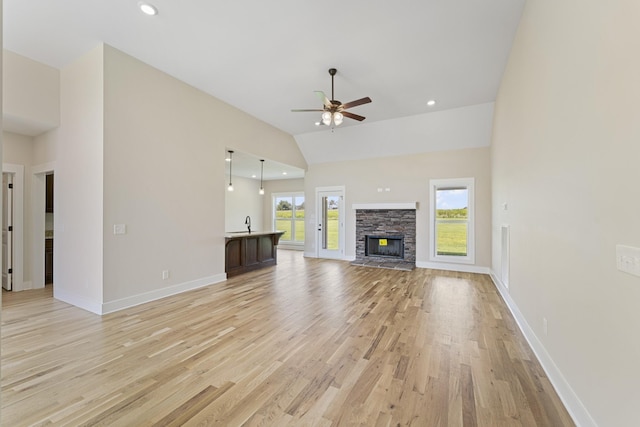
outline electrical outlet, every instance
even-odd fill
[[[548,323],[546,317],[544,317],[543,320],[543,330],[545,337],[548,333]]]
[[[163,280],[167,280],[168,279],[170,275],[169,270],[163,270],[162,273],[162,278]]]
[[[113,229],[113,234],[117,235],[120,234],[126,234],[126,224],[114,224]]]
[[[618,270],[628,273],[633,275],[640,276],[640,248],[622,245],[616,245],[616,263]]]

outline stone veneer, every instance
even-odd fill
[[[356,209],[356,261],[352,264],[359,265],[368,265],[391,268],[410,269],[415,268],[416,254],[416,209]],[[375,256],[365,256],[365,235],[386,236],[404,235],[404,259],[397,259]]]

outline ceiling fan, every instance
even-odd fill
[[[345,117],[359,121],[363,121],[365,117],[346,111],[347,109],[364,104],[372,102],[370,98],[366,97],[353,101],[344,104],[334,99],[334,77],[338,71],[334,68],[330,68],[328,71],[331,76],[332,96],[329,100],[322,91],[315,91],[316,95],[319,97],[323,104],[323,109],[292,109],[291,112],[323,112],[321,122],[316,123],[318,124],[331,125],[332,123],[336,126],[342,124],[344,116]]]

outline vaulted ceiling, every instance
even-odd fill
[[[265,1],[149,0],[158,10],[158,16],[147,16],[140,12],[137,0],[4,0],[4,43],[6,49],[60,69],[101,42],[109,44],[262,120],[295,136],[309,164],[327,160],[326,152],[332,152],[335,160],[342,160],[340,147],[352,143],[350,156],[388,154],[389,134],[401,152],[429,151],[434,129],[423,124],[452,110],[494,102],[525,0],[410,0],[393,2],[386,0],[325,0],[321,2],[294,0]],[[325,126],[316,126],[320,113],[292,113],[291,108],[321,108],[314,91],[321,90],[330,95],[331,81],[327,70],[333,66],[338,70],[335,80],[335,97],[343,103],[369,95],[373,103],[353,108],[353,112],[367,117],[362,123],[347,119],[333,131]],[[426,106],[429,99],[437,100],[433,107]]]

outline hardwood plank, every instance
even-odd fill
[[[300,252],[279,250],[279,265],[228,279],[228,281],[100,317],[53,299],[50,285],[43,290],[2,293],[2,424],[11,426],[50,425],[168,426],[172,425],[321,426],[366,425],[477,426],[572,426],[569,416],[488,276],[423,269],[406,272],[352,266],[347,262],[303,258]]]

